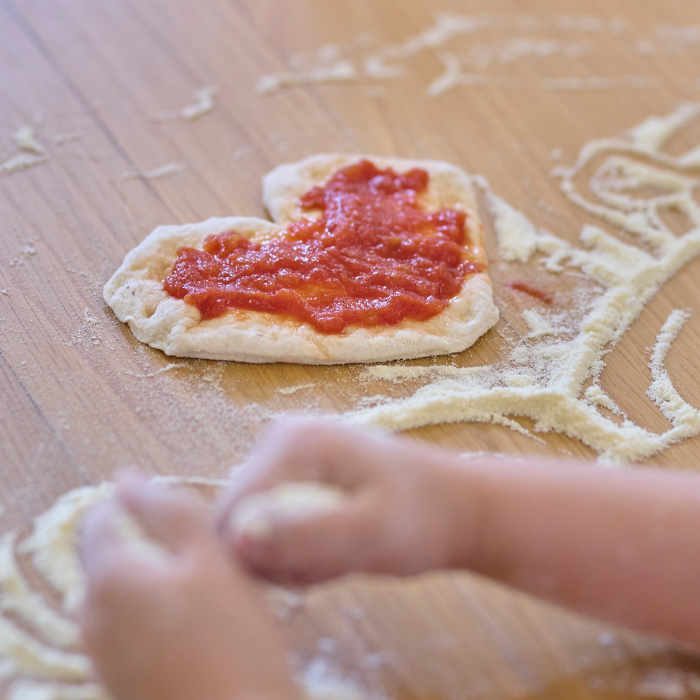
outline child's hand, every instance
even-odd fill
[[[441,462],[442,455],[409,441],[385,438],[370,433],[320,421],[287,420],[276,424],[263,439],[249,461],[235,473],[224,502],[219,522],[219,531],[232,552],[258,574],[275,581],[294,584],[312,583],[354,571],[408,575],[448,565],[455,536],[451,506],[450,481]],[[337,508],[293,519],[273,518],[258,532],[236,531],[234,510],[247,496],[269,490],[283,482],[315,482],[341,489],[346,496]],[[459,535],[462,545],[469,534],[462,531]]]
[[[83,561],[88,581],[82,619],[83,639],[101,680],[115,700],[229,700],[240,697],[249,700],[292,700],[299,695],[288,668],[283,641],[263,598],[246,574],[224,553],[209,524],[206,513],[185,494],[161,488],[134,478],[121,484],[116,498],[89,514],[84,531]],[[156,548],[136,547],[120,526],[126,510],[151,540],[164,547],[159,556]]]

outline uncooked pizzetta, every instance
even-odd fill
[[[248,217],[214,218],[198,224],[159,227],[134,249],[104,288],[105,300],[139,340],[174,356],[253,362],[292,362],[314,364],[385,361],[461,352],[497,323],[498,312],[494,304],[471,178],[458,168],[441,162],[327,153],[276,168],[264,178],[264,202],[274,222]]]

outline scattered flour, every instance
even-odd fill
[[[138,179],[140,176],[150,180],[161,178],[184,171],[185,169],[185,164],[181,163],[170,163],[149,171],[140,173],[126,173],[123,175],[123,179]]]
[[[628,139],[602,139],[585,145],[573,167],[555,170],[565,196],[583,209],[634,236],[654,252],[631,245],[592,225],[582,227],[580,248],[536,227],[521,213],[495,195],[484,178],[475,176],[473,183],[483,191],[494,221],[501,259],[525,263],[538,253],[544,269],[555,275],[574,267],[602,289],[571,338],[549,337],[539,318],[529,315],[531,331],[542,336],[522,338],[505,359],[490,366],[464,368],[425,366],[375,366],[364,369],[366,379],[411,380],[424,384],[409,398],[391,400],[371,408],[344,413],[345,420],[397,431],[438,423],[468,421],[493,422],[527,433],[511,416],[522,416],[535,420],[534,431],[563,433],[595,449],[606,462],[640,461],[683,439],[700,434],[700,413],[680,398],[663,366],[669,347],[687,318],[687,312],[674,311],[662,329],[652,356],[652,384],[648,393],[672,425],[668,431],[657,435],[626,419],[619,423],[600,414],[598,405],[617,413],[613,403],[592,387],[582,396],[584,384],[592,378],[594,385],[604,366],[603,357],[614,347],[658,290],[687,262],[700,253],[700,208],[692,194],[699,181],[675,171],[638,162],[630,156],[640,155],[680,171],[688,168],[681,161],[658,151],[672,134],[700,112],[700,105],[687,106],[632,130]],[[688,233],[677,237],[664,223],[658,210],[671,205],[686,216],[692,227]],[[608,158],[591,177],[591,189],[598,201],[593,203],[577,190],[574,179],[593,161],[607,154]],[[644,198],[631,194],[642,187],[660,188],[662,193]]]
[[[178,111],[163,112],[152,115],[153,121],[173,121],[179,119],[183,119],[192,121],[197,119],[212,111],[215,106],[215,99],[219,91],[217,86],[208,86],[196,90],[193,94],[194,102]]]
[[[70,647],[78,643],[79,637],[77,626],[56,612],[44,602],[42,597],[30,590],[16,563],[14,555],[15,537],[14,533],[9,533],[0,539],[0,609],[4,612],[10,612],[19,616],[44,635],[49,642],[61,648]]]
[[[358,76],[355,68],[350,61],[340,60],[329,66],[320,66],[308,71],[288,72],[264,75],[258,82],[256,90],[259,94],[270,93],[284,87],[315,83],[322,83],[343,82],[355,80]]]
[[[660,84],[658,80],[642,76],[629,75],[621,77],[603,76],[548,78],[542,79],[541,85],[544,90],[559,91],[602,90],[610,90],[622,88],[640,89],[644,90],[658,88]]]
[[[652,373],[652,382],[647,392],[649,396],[659,408],[665,417],[669,421],[682,437],[691,437],[697,433],[700,422],[700,412],[685,402],[675,388],[665,368],[665,361],[672,344],[680,333],[684,325],[691,316],[690,311],[674,310],[663,325],[657,339],[649,366]]]
[[[4,670],[13,674],[65,681],[83,681],[89,677],[91,670],[91,663],[87,656],[82,654],[63,652],[39,641],[34,637],[24,631],[4,617],[0,617],[0,656],[7,665]]]
[[[654,34],[657,39],[674,44],[677,51],[679,43],[683,49],[683,45],[696,45],[700,44],[700,25],[660,25],[654,28]]]
[[[96,346],[100,345],[100,339],[98,334],[98,330],[101,324],[101,320],[90,315],[90,309],[86,307],[84,310],[82,322],[71,338],[71,345],[81,345],[85,340]]]
[[[125,370],[125,374],[132,376],[136,378],[141,379],[151,378],[163,373],[177,369],[185,368],[185,365],[173,363],[171,363],[153,372],[143,374],[139,374]]]
[[[618,415],[623,415],[622,411],[612,399],[603,391],[599,385],[591,385],[584,393],[585,399],[592,404],[602,407]]]
[[[29,126],[23,126],[13,133],[13,140],[20,152],[0,163],[0,175],[9,175],[34,167],[47,161],[48,157],[45,149],[36,137],[33,127]]]
[[[196,90],[193,95],[195,99],[195,103],[183,108],[180,112],[180,116],[187,120],[193,120],[197,119],[213,110],[215,106],[215,98],[218,93],[218,88],[214,86],[208,86],[203,88]]]
[[[700,113],[700,103],[691,103],[682,106],[674,112],[663,117],[654,116],[650,117],[628,132],[635,145],[655,151],[662,147],[673,134]]]
[[[408,62],[423,52],[439,52],[459,36],[469,41],[468,49],[462,57],[450,51],[439,54],[444,66],[443,74],[432,81],[427,89],[428,96],[436,97],[456,87],[536,88],[561,91],[631,89],[657,89],[661,82],[645,76],[606,76],[551,78],[529,80],[487,73],[492,69],[530,59],[539,60],[551,58],[566,59],[575,62],[588,54],[604,52],[612,47],[618,52],[629,42],[631,50],[641,53],[655,53],[657,43],[665,44],[667,54],[679,54],[697,45],[697,27],[661,26],[655,29],[654,39],[636,39],[625,36],[627,29],[624,21],[593,16],[562,15],[549,18],[537,15],[503,15],[489,14],[467,15],[439,11],[431,24],[403,41],[365,52],[364,56],[351,59],[344,55],[343,47],[337,44],[327,44],[318,49],[293,56],[288,60],[289,70],[262,76],[257,85],[258,94],[270,93],[284,87],[323,82],[347,82],[368,78],[372,80],[396,80],[409,75]],[[486,42],[475,43],[476,36],[501,32],[500,38]],[[368,47],[373,43],[369,40],[355,43],[355,48]],[[503,32],[515,32],[515,36],[503,37]]]
[[[565,334],[568,330],[564,324],[565,316],[560,314],[555,317],[545,316],[540,312],[533,309],[526,309],[522,312],[522,316],[531,332],[524,338],[531,339],[538,339],[547,336]]]
[[[64,611],[69,614],[75,614],[79,608],[83,597],[82,571],[77,552],[77,537],[76,526],[88,510],[109,496],[113,490],[113,485],[108,482],[97,487],[86,487],[74,490],[61,497],[53,508],[43,514],[36,519],[33,532],[20,546],[21,553],[30,555],[37,570],[44,578],[62,597]]]
[[[20,153],[0,163],[0,175],[10,175],[36,166],[46,162],[46,157],[37,155],[33,153]]]
[[[22,680],[14,683],[9,688],[6,696],[7,700],[110,700],[101,686],[95,683],[76,684],[54,683],[48,682],[44,683],[35,681]]]
[[[462,71],[462,60],[454,54],[449,52],[442,52],[439,56],[445,67],[444,73],[428,86],[426,93],[429,97],[437,97],[458,86],[463,86],[477,88],[493,87],[508,88],[520,88],[527,86],[520,78],[504,76],[487,76],[474,73],[466,73]]]
[[[292,395],[307,389],[313,388],[317,385],[314,383],[308,383],[304,384],[298,385],[292,387],[284,388],[277,390],[277,393],[281,395]]]
[[[53,142],[57,145],[62,145],[67,143],[71,143],[79,141],[82,139],[82,134],[79,132],[69,132],[71,133],[58,134],[53,137]]]
[[[325,661],[317,660],[308,666],[302,673],[302,680],[308,700],[366,700],[367,695],[356,686],[341,678],[338,674],[331,670]]]
[[[40,156],[45,155],[45,149],[39,142],[36,137],[33,127],[29,126],[23,126],[13,134],[13,138],[18,148],[22,151]]]

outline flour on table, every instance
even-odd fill
[[[528,339],[538,339],[547,336],[559,335],[567,332],[568,330],[565,324],[565,319],[563,314],[554,315],[550,318],[542,313],[533,309],[526,309],[522,311],[522,316],[530,331],[525,337]]]
[[[604,408],[618,415],[624,415],[621,409],[617,405],[602,389],[599,385],[595,384],[587,388],[584,393],[584,399],[593,404]]]
[[[195,102],[181,110],[180,114],[184,119],[191,120],[197,119],[213,110],[215,105],[215,98],[219,92],[217,86],[207,86],[195,91],[194,94]]]
[[[40,631],[51,644],[63,648],[74,646],[78,643],[79,637],[77,626],[47,605],[43,598],[32,590],[18,568],[14,555],[15,533],[9,533],[0,539],[0,610],[16,614],[36,630]]]
[[[192,121],[197,119],[212,111],[215,106],[215,99],[219,92],[218,86],[207,86],[194,91],[193,96],[193,103],[179,110],[167,112],[163,112],[152,115],[153,121],[171,121],[181,119]]]
[[[36,137],[33,127],[29,126],[23,126],[13,134],[13,138],[18,148],[22,151],[35,154],[42,157],[45,153],[45,149],[39,142]]]
[[[149,180],[157,179],[181,172],[185,169],[185,164],[181,163],[170,163],[148,171],[137,173],[125,173],[122,179],[136,179],[140,177],[143,177]]]
[[[45,148],[37,139],[33,127],[29,126],[23,126],[13,133],[13,141],[20,152],[0,163],[0,175],[10,175],[36,166],[40,164],[45,163],[48,159]]]
[[[101,686],[95,683],[75,684],[56,683],[21,680],[16,682],[10,687],[6,696],[7,700],[110,700]]]
[[[598,379],[605,366],[603,357],[612,350],[654,295],[684,265],[700,253],[700,208],[692,194],[700,182],[689,173],[688,154],[673,157],[659,151],[663,144],[700,112],[699,105],[684,105],[668,116],[651,118],[631,130],[625,138],[601,139],[584,145],[574,166],[556,170],[563,194],[578,207],[634,237],[643,247],[627,243],[596,226],[585,225],[580,233],[581,248],[535,226],[526,216],[495,195],[483,177],[474,177],[474,184],[482,190],[492,213],[501,260],[525,263],[537,255],[537,262],[547,273],[562,275],[576,269],[601,290],[569,338],[547,333],[546,316],[525,316],[532,335],[520,339],[505,358],[491,365],[465,368],[456,367],[376,365],[365,369],[362,376],[375,381],[412,381],[423,385],[405,399],[392,399],[375,407],[347,412],[342,418],[355,424],[373,425],[390,430],[405,430],[431,424],[467,421],[498,423],[526,433],[512,416],[532,418],[535,432],[560,432],[584,443],[599,453],[605,462],[631,462],[642,460],[683,439],[700,434],[700,413],[680,398],[664,366],[668,350],[690,312],[674,310],[662,328],[651,360],[652,378],[649,395],[672,426],[658,435],[626,419],[614,420],[600,413],[601,407],[621,415],[621,410],[598,388]],[[684,214],[692,229],[680,237],[668,228],[658,212],[667,206]],[[589,178],[594,200],[586,198],[574,182],[589,165],[603,157],[602,163]],[[652,187],[657,194],[641,197],[638,192]],[[644,155],[648,163],[634,159]]]
[[[358,77],[356,70],[351,62],[340,60],[328,66],[320,66],[307,71],[275,73],[262,76],[258,82],[256,90],[260,94],[270,93],[282,87],[315,83],[327,83],[352,81]]]
[[[23,152],[6,160],[0,164],[0,175],[10,175],[36,166],[45,162],[47,158],[31,153]]]
[[[82,569],[77,552],[77,523],[81,521],[87,511],[112,494],[113,484],[106,483],[96,487],[86,487],[69,492],[60,498],[54,507],[37,518],[33,532],[20,546],[20,552],[31,556],[36,569],[56,591],[62,595],[64,611],[69,614],[75,614],[79,608],[83,598]]]
[[[689,103],[681,107],[671,114],[662,117],[654,116],[650,117],[628,132],[636,146],[648,148],[653,151],[662,147],[668,139],[689,121],[700,113],[700,103]]]
[[[283,395],[292,395],[304,390],[313,388],[317,385],[314,383],[304,383],[306,384],[295,385],[295,386],[279,389],[277,391],[278,394]]]
[[[660,84],[658,80],[644,76],[627,75],[622,77],[606,76],[572,77],[556,78],[544,78],[541,82],[542,89],[556,91],[610,90],[624,88],[639,89],[644,90],[658,88]]]
[[[333,673],[326,663],[322,661],[315,661],[302,673],[302,680],[308,700],[366,700],[367,695],[354,685],[340,678],[337,674]]]
[[[69,143],[73,143],[81,140],[83,135],[79,132],[67,132],[69,133],[58,134],[53,137],[53,142],[57,145],[63,145]]]
[[[371,40],[355,42],[355,50],[364,49],[359,55],[349,57],[340,44],[325,44],[318,49],[291,56],[288,62],[289,70],[261,76],[257,85],[258,94],[270,93],[281,88],[321,82],[392,81],[410,76],[413,59],[427,53],[438,55],[444,64],[443,73],[432,80],[427,88],[427,96],[436,97],[456,87],[520,89],[524,88],[563,91],[629,89],[659,89],[660,81],[641,75],[608,75],[579,77],[579,70],[572,70],[572,76],[526,79],[496,74],[492,70],[526,61],[565,60],[573,67],[587,69],[580,59],[590,54],[614,51],[619,52],[656,53],[659,46],[668,55],[681,55],[700,48],[697,38],[697,27],[659,26],[648,39],[632,36],[623,20],[587,15],[561,15],[553,17],[522,14],[464,14],[439,12],[434,15],[432,22],[401,41],[376,48]],[[610,66],[613,71],[617,63],[611,60]],[[462,48],[459,54],[453,48]]]

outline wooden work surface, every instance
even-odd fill
[[[618,134],[651,115],[671,112],[681,101],[700,99],[700,5],[693,0],[661,2],[582,0],[333,0],[0,0],[0,158],[16,154],[11,136],[20,126],[31,125],[49,153],[45,163],[0,179],[0,390],[0,491],[4,508],[0,530],[26,523],[66,490],[107,478],[120,466],[137,463],[146,473],[221,476],[244,456],[264,425],[277,412],[296,411],[319,414],[352,408],[373,389],[357,382],[359,367],[254,366],[173,359],[138,343],[102,301],[101,288],[126,255],[154,226],[235,214],[263,216],[259,179],[273,166],[318,152],[341,151],[442,159],[487,176],[497,193],[541,225],[575,243],[582,224],[594,222],[564,199],[549,174],[556,163],[570,163],[588,140]],[[405,698],[638,698],[650,669],[665,669],[671,680],[684,670],[700,672],[700,664],[648,640],[600,626],[465,576],[437,576],[409,583],[354,581],[315,591],[290,627],[299,659],[320,659],[372,691]],[[519,38],[559,42],[552,55],[493,61],[475,72],[498,79],[429,99],[425,89],[442,71],[437,49],[398,62],[406,71],[404,78],[291,87],[261,96],[255,89],[261,75],[285,71],[290,56],[315,61],[314,51],[329,43],[339,44],[356,65],[386,45],[399,44],[430,26],[437,10],[515,18],[524,13],[540,17],[546,29],[528,29],[522,21],[451,40],[445,47],[460,54]],[[669,426],[645,394],[650,381],[649,350],[666,316],[674,308],[693,308],[700,289],[700,260],[693,261],[670,281],[609,357],[601,383],[639,425],[661,432]],[[416,430],[412,436],[458,450],[596,457],[580,443],[558,435],[545,435],[540,442],[495,425],[457,424]],[[669,372],[686,400],[700,407],[700,376],[697,359],[700,316],[694,315],[668,357]],[[521,305],[496,288],[502,315],[499,325],[455,361],[463,365],[490,363],[514,334]],[[220,89],[214,110],[196,120],[154,118],[193,103],[192,92],[212,84]],[[650,461],[665,467],[695,469],[700,437],[675,446]],[[543,77],[616,77],[614,89],[547,90]],[[562,15],[593,16],[588,31],[569,28]],[[168,176],[153,177],[153,171],[169,163],[182,165]],[[498,281],[493,234],[487,227],[487,245]],[[695,25],[684,36],[662,28],[669,25]],[[588,44],[586,50],[561,53],[571,43]]]

